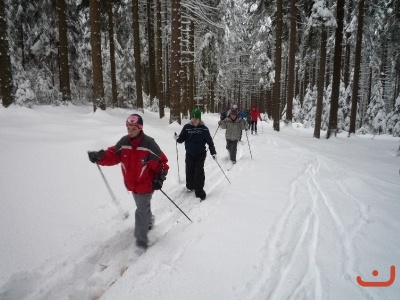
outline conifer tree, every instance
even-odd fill
[[[180,106],[181,96],[180,80],[181,60],[181,13],[180,0],[172,0],[171,23],[171,73],[170,77],[171,83],[171,94],[170,101],[171,105],[170,116],[170,123],[173,123],[175,121],[181,124]]]
[[[355,133],[356,127],[357,111],[357,107],[359,99],[359,86],[361,66],[361,52],[363,32],[364,18],[364,6],[365,0],[360,0],[359,3],[358,26],[357,33],[357,38],[355,54],[355,60],[354,75],[353,84],[352,101],[350,119],[349,136],[351,133]]]
[[[114,107],[118,105],[118,94],[116,78],[116,70],[115,53],[114,32],[114,26],[113,5],[113,0],[107,0],[107,4],[108,24],[108,32],[110,48],[110,52],[111,82],[112,100],[112,104]]]
[[[343,30],[344,8],[345,0],[337,0],[337,11],[336,15],[337,21],[337,26],[335,34],[335,42],[334,57],[332,89],[332,93],[330,107],[329,122],[329,126],[327,134],[328,140],[332,133],[336,135],[337,129],[337,119],[339,96],[340,85],[341,77],[341,64],[342,50]]]
[[[144,111],[142,91],[142,80],[141,57],[140,41],[139,22],[139,13],[138,0],[133,0],[132,3],[133,27],[134,54],[135,66],[135,71],[136,93],[136,106],[138,110]]]
[[[100,4],[100,0],[90,0],[90,16],[91,36],[92,58],[92,69],[93,83],[92,91],[93,93],[92,98],[94,110],[95,112],[98,106],[100,109],[105,110],[106,108],[104,97],[103,69],[102,62],[101,37]]]
[[[399,95],[396,100],[393,110],[387,115],[387,119],[386,128],[388,133],[394,135],[392,136],[396,137],[400,136],[400,95]]]
[[[2,106],[7,107],[12,103],[13,99],[12,93],[13,93],[12,75],[11,62],[10,58],[8,38],[7,29],[7,20],[5,4],[5,0],[0,0],[0,62],[1,66],[0,79],[0,96],[2,99]]]
[[[60,89],[62,93],[62,97],[63,101],[70,101],[71,99],[70,81],[69,68],[68,49],[67,26],[67,15],[66,11],[67,7],[66,8],[65,0],[57,0],[58,21],[59,21],[58,27],[59,31],[59,41],[60,47],[59,45],[60,52],[59,50],[60,80]]]
[[[357,133],[372,133],[374,134],[384,132],[386,128],[386,116],[385,103],[383,99],[383,89],[381,81],[378,81],[374,86],[372,92],[371,102],[369,104],[367,109],[365,118],[366,118],[365,124]]]

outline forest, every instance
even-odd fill
[[[165,117],[165,108],[169,108],[169,123],[182,122],[194,107],[199,107],[204,112],[217,113],[228,109],[234,103],[243,111],[255,103],[268,119],[272,120],[274,130],[279,131],[280,127],[297,123],[313,128],[315,138],[321,138],[321,131],[326,131],[326,139],[343,131],[356,134],[388,134],[400,137],[400,0],[150,0],[0,0],[0,97],[4,108],[16,105],[31,107],[38,105],[82,105],[91,103],[94,110],[118,107],[143,111],[147,109],[159,112],[160,119]]]

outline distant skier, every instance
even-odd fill
[[[251,122],[251,118],[250,109],[247,109],[243,112],[245,113],[245,117],[247,124],[248,128],[247,126],[247,129],[250,129]]]
[[[220,120],[218,123],[222,129],[226,129],[225,135],[227,144],[226,145],[226,149],[228,150],[230,159],[233,164],[237,163],[236,162],[237,144],[241,136],[242,130],[246,130],[246,121],[242,119],[237,117],[238,111],[237,109],[231,109],[230,113],[227,118],[222,114]]]
[[[120,139],[115,146],[111,146],[107,150],[93,151],[88,151],[89,160],[93,163],[105,166],[111,166],[120,163],[126,188],[131,191],[136,204],[134,237],[136,237],[136,245],[142,248],[146,248],[148,243],[147,234],[152,225],[154,218],[151,211],[151,205],[150,201],[155,190],[161,189],[169,168],[167,164],[168,159],[154,140],[154,139],[144,134],[143,129],[143,120],[141,116],[137,114],[132,114],[127,118],[126,123],[128,134]]]
[[[234,103],[228,111],[227,111],[225,115],[228,116],[229,116],[232,109],[239,111],[238,110],[238,106],[235,104]]]
[[[243,120],[245,123],[245,128],[246,130],[250,127],[249,126],[246,119],[246,115],[243,111],[239,111],[238,109],[238,113],[237,116],[238,118]],[[239,142],[242,142],[242,132],[241,130],[240,135]]]
[[[262,121],[260,112],[259,111],[256,105],[253,105],[250,112],[251,118],[251,133],[252,135],[254,131],[257,136],[257,120],[260,119],[258,120]]]
[[[206,194],[204,190],[205,178],[204,165],[207,153],[205,145],[208,144],[210,153],[215,160],[216,158],[216,151],[209,130],[201,119],[201,110],[197,108],[191,112],[191,121],[183,127],[179,135],[173,136],[178,143],[185,143],[186,155],[186,188],[190,191],[195,189],[195,194],[201,201],[206,199]]]

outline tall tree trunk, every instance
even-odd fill
[[[190,116],[190,112],[188,110],[188,75],[188,54],[189,44],[188,46],[189,38],[189,22],[187,18],[183,17],[188,15],[188,11],[183,5],[181,8],[181,15],[182,19],[181,24],[182,25],[181,32],[181,67],[180,76],[181,100],[180,107],[181,117],[185,118]]]
[[[350,68],[351,62],[350,64],[351,50],[350,38],[352,34],[352,33],[348,31],[347,30],[345,35],[346,37],[345,55],[344,66],[344,80],[345,88],[347,88],[349,84],[350,80]],[[349,2],[348,0],[347,19],[347,23],[350,24],[352,16],[353,1],[351,0]]]
[[[2,99],[2,106],[7,107],[12,104],[13,98],[13,86],[11,62],[10,58],[8,38],[7,29],[7,17],[5,7],[5,0],[0,0],[0,63],[1,67],[0,76],[0,96]]]
[[[155,33],[156,49],[156,67],[157,95],[159,102],[159,115],[161,119],[165,116],[164,109],[165,104],[164,102],[163,77],[164,79],[163,72],[163,59],[162,54],[163,56],[162,47],[163,47],[162,40],[161,14],[161,0],[156,0],[156,14],[155,12],[156,20],[156,29]]]
[[[318,80],[317,97],[317,102],[315,122],[314,131],[314,138],[320,138],[320,134],[322,115],[324,88],[325,80],[324,80],[326,61],[326,56],[327,34],[327,30],[325,26],[322,26],[321,38],[321,42],[320,53],[321,51],[319,74]]]
[[[94,111],[96,111],[97,107],[100,107],[100,109],[105,110],[106,108],[104,97],[103,72],[101,50],[101,32],[100,9],[100,0],[90,0],[90,14],[91,36],[92,60],[93,77],[93,81],[92,98]]]
[[[266,98],[265,102],[266,104],[266,111],[268,115],[269,119],[271,119],[273,113],[272,108],[273,110],[273,92],[272,88],[268,87],[269,88],[266,88],[265,96]]]
[[[288,57],[284,58],[284,65],[283,69],[284,75],[284,79],[282,83],[281,81],[281,94],[280,113],[280,118],[284,117],[283,116],[284,109],[287,108],[287,98],[286,100],[287,94],[287,89],[288,71]]]
[[[142,87],[142,81],[141,58],[140,44],[139,25],[139,19],[138,0],[133,0],[132,3],[133,25],[134,49],[135,71],[136,93],[137,98],[136,101],[136,106],[138,110],[144,112],[143,104]]]
[[[165,100],[165,104],[167,107],[171,107],[171,74],[170,59],[171,61],[170,54],[170,42],[169,44],[165,43],[165,80],[164,78],[165,86],[165,92],[164,96]]]
[[[59,44],[60,78],[60,87],[62,94],[62,101],[71,101],[70,82],[69,70],[68,49],[67,28],[66,11],[66,7],[65,0],[57,0],[57,7],[59,22],[58,26],[59,34]]]
[[[157,94],[157,87],[155,73],[156,75],[156,66],[155,51],[154,24],[153,1],[154,0],[147,0],[147,23],[148,31],[147,29],[148,39],[149,73],[149,87],[150,105],[152,105],[153,101]]]
[[[297,15],[296,0],[291,0],[291,5],[290,9],[291,11],[290,34],[290,48],[289,53],[288,76],[287,99],[286,122],[291,123],[293,117],[292,113],[294,93],[295,83],[295,66],[296,44],[296,27]]]
[[[343,30],[344,8],[344,0],[337,0],[337,16],[336,14],[337,22],[337,26],[335,36],[334,61],[333,71],[332,90],[330,111],[329,120],[329,126],[327,134],[328,140],[333,133],[336,137],[337,129],[337,123],[338,107],[340,87],[341,77],[341,56],[342,50]]]
[[[195,47],[194,42],[195,36],[194,27],[194,22],[192,19],[190,22],[189,43],[189,53],[188,58],[189,56],[188,70],[189,74],[187,75],[189,76],[188,83],[188,93],[189,107],[189,111],[192,111],[194,107],[195,83],[195,77],[194,56]],[[192,17],[194,17],[193,13],[192,12]]]
[[[108,29],[109,34],[110,54],[111,73],[112,93],[112,103],[114,107],[119,106],[118,103],[118,95],[116,77],[115,51],[114,34],[113,8],[113,0],[107,0],[108,23],[109,28]]]
[[[359,85],[360,72],[361,66],[361,52],[363,32],[363,26],[364,8],[365,0],[360,0],[359,5],[358,23],[357,34],[357,38],[355,56],[354,78],[353,83],[352,97],[352,101],[350,121],[349,136],[351,133],[355,133],[356,128],[357,110],[358,99]]]
[[[274,90],[273,115],[273,127],[276,132],[280,130],[280,100],[281,72],[281,60],[282,60],[281,56],[282,48],[282,35],[283,31],[282,30],[283,22],[282,17],[282,0],[277,0],[277,4],[276,35],[275,43],[276,47],[275,52],[275,75]]]
[[[372,90],[373,72],[373,68],[372,66],[368,69],[370,69],[368,80],[368,89],[366,102],[363,106],[361,117],[360,127],[364,124],[365,118],[364,120],[365,114],[365,108],[370,104],[371,100]]]
[[[380,75],[380,79],[382,83],[382,98],[386,103],[387,97],[387,76],[388,78],[387,72],[388,74],[387,68],[388,58],[387,60],[388,52],[388,40],[386,33],[382,35],[381,52],[381,56]],[[385,25],[387,26],[387,21]]]
[[[325,86],[328,87],[331,81],[330,80],[331,74],[330,70],[332,65],[331,63],[331,59],[332,55],[331,56],[328,52],[326,65],[325,80]],[[331,26],[330,28],[327,28],[328,32],[328,35],[330,35]]]
[[[180,0],[172,0],[171,23],[171,73],[170,77],[171,81],[171,96],[170,123],[177,122],[181,125],[180,106],[181,99],[180,92],[180,81],[181,59],[181,25]]]
[[[209,105],[207,105],[207,111],[210,112],[214,113],[215,111],[215,90],[216,80],[212,80],[210,83],[210,98]],[[202,108],[205,109],[205,107]]]
[[[395,103],[399,93],[400,81],[400,77],[398,72],[396,75],[395,81],[394,79],[395,84],[393,96],[393,108],[395,105]]]
[[[171,73],[170,64],[170,55],[171,47],[170,36],[168,33],[167,36],[165,40],[164,57],[164,102],[166,107],[171,107],[171,89],[170,84],[171,86],[170,71]],[[165,24],[169,24],[169,20],[171,19],[170,12],[171,12],[170,5],[170,1],[168,0],[163,0],[164,11],[163,18]]]

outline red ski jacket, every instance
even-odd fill
[[[250,112],[251,117],[251,121],[257,121],[257,119],[262,120],[261,117],[260,113],[258,109],[258,108],[253,106]]]
[[[97,162],[99,165],[108,166],[115,165],[121,162],[121,168],[123,175],[125,184],[128,190],[138,194],[154,193],[154,189],[150,185],[157,175],[162,175],[166,176],[168,172],[169,166],[167,165],[168,159],[154,140],[154,139],[146,135],[142,131],[137,139],[132,139],[127,135],[121,138],[114,147],[113,145],[107,149],[103,158]]]

